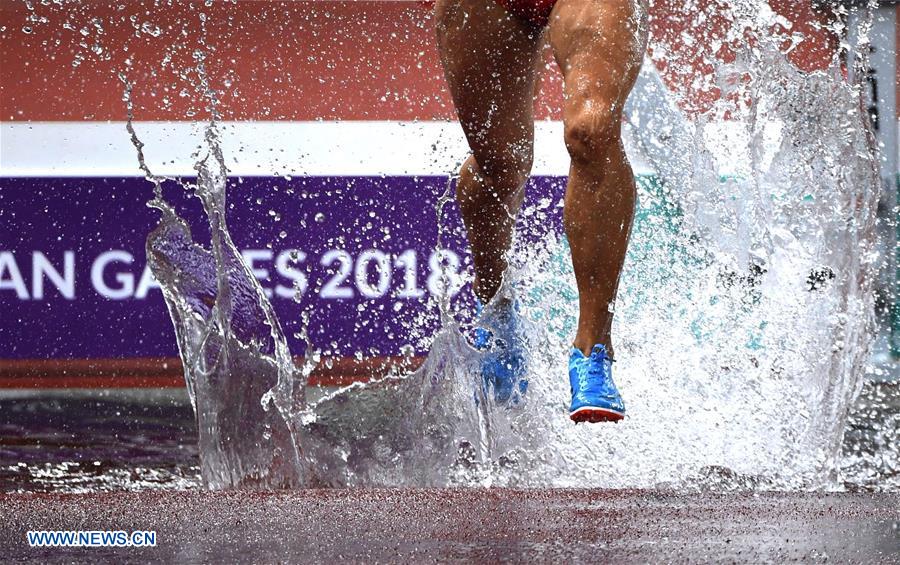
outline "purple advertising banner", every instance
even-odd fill
[[[309,340],[327,356],[396,356],[410,346],[421,354],[422,339],[435,329],[438,261],[451,272],[465,273],[471,266],[455,201],[447,205],[442,216],[444,254],[435,253],[438,231],[436,203],[446,187],[447,177],[247,177],[230,179],[227,220],[235,242],[272,301],[295,353],[304,350],[298,336],[302,311],[310,311]],[[0,178],[0,360],[174,357],[177,353],[174,334],[160,291],[146,266],[145,237],[156,224],[159,213],[145,205],[152,192],[144,178]],[[208,241],[208,232],[199,201],[171,182],[164,193],[191,226],[198,241]],[[540,177],[532,180],[527,192],[530,203],[549,198],[555,204],[562,198],[563,178]],[[530,227],[559,230],[561,210],[553,204]],[[468,288],[461,289],[460,300],[468,300]]]

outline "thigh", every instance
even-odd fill
[[[565,122],[584,112],[603,114],[620,119],[624,104],[637,78],[646,48],[648,35],[647,8],[643,0],[558,0],[550,16],[549,35],[555,58],[563,74],[566,101],[563,114]]]
[[[507,167],[509,158],[530,160],[533,141],[533,98],[536,85],[537,63],[542,40],[540,31],[511,15],[494,0],[439,0],[436,5],[438,44],[449,88],[462,126],[480,167],[487,175],[498,167]]]

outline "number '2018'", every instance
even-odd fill
[[[374,249],[368,249],[361,252],[355,260],[346,250],[334,249],[326,252],[321,257],[320,264],[333,272],[325,282],[320,292],[321,297],[327,299],[349,299],[355,297],[355,290],[363,297],[372,299],[384,297],[390,291],[394,269],[402,271],[402,286],[396,293],[397,298],[414,299],[422,297],[425,291],[419,287],[419,279],[417,257],[415,250],[409,249],[391,258],[390,254]],[[435,296],[443,293],[445,288],[452,294],[457,293],[462,284],[460,269],[460,259],[455,252],[448,250],[439,250],[431,253],[429,260],[429,272],[426,283],[428,291]]]

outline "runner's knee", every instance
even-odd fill
[[[589,99],[579,103],[576,111],[570,113],[565,119],[565,144],[572,160],[576,162],[590,164],[604,158],[607,149],[611,143],[618,143],[620,132],[621,111],[615,107],[615,103],[601,99],[593,100]]]
[[[488,192],[491,194],[480,194],[476,196],[484,197],[488,196],[504,201],[515,196],[524,189],[524,185],[530,174],[533,162],[533,150],[529,147],[516,149],[506,152],[503,156],[478,159],[470,158],[463,167],[462,176],[477,181],[473,183],[464,182],[460,185],[470,186],[481,192]]]

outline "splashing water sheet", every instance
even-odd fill
[[[569,395],[565,362],[577,315],[577,296],[565,238],[536,224],[530,209],[520,213],[518,229],[540,235],[514,247],[502,290],[477,323],[490,327],[499,300],[519,299],[525,319],[519,337],[527,356],[529,386],[526,402],[515,410],[496,405],[479,390],[482,353],[469,344],[471,322],[458,321],[447,297],[437,299],[442,323],[419,370],[343,388],[313,402],[306,398],[307,378],[318,361],[315,344],[309,342],[304,362],[297,367],[268,299],[232,242],[226,221],[228,176],[214,113],[205,135],[206,157],[198,158],[196,183],[155,177],[144,163],[141,143],[128,121],[143,171],[158,189],[152,203],[162,217],[147,239],[148,258],[170,311],[199,428],[202,477],[208,487],[391,486],[499,485],[511,486],[832,489],[841,486],[842,440],[850,409],[862,385],[873,328],[871,285],[876,258],[873,232],[879,185],[872,141],[858,87],[845,76],[842,50],[827,69],[805,72],[788,61],[783,37],[771,31],[776,18],[763,0],[734,0],[728,7],[730,41],[737,45],[732,62],[714,61],[718,101],[687,119],[677,111],[678,95],[665,90],[647,59],[641,81],[656,88],[637,88],[630,101],[629,127],[662,178],[662,184],[639,179],[640,207],[616,305],[617,381],[629,408],[629,418],[616,425],[573,426],[566,412]],[[210,245],[195,242],[190,227],[162,197],[162,183],[178,182],[200,200],[209,223]],[[647,102],[650,92],[665,96],[666,105]],[[856,51],[865,53],[865,17]],[[436,209],[440,221],[451,187]],[[852,465],[866,467],[864,455],[857,455]],[[446,277],[444,288],[461,283]]]

